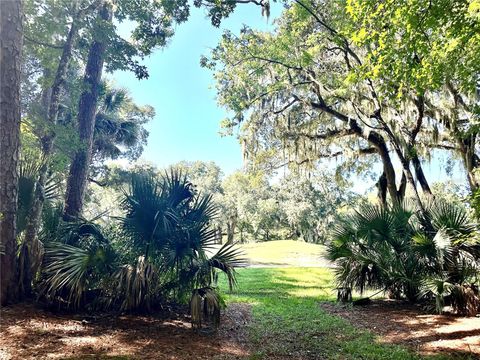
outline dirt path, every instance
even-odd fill
[[[378,335],[380,341],[387,343],[402,344],[424,355],[447,353],[453,356],[457,355],[461,357],[470,355],[474,358],[480,358],[480,316],[467,318],[450,315],[434,315],[424,313],[420,307],[400,302],[384,300],[375,300],[371,305],[360,307],[347,307],[329,303],[321,303],[321,307],[328,312],[346,319],[353,325],[362,329],[367,329]]]
[[[57,315],[36,308],[30,305],[21,305],[2,309],[0,321],[0,360],[33,359],[106,359],[110,358],[121,359],[241,359],[248,356],[245,324],[250,320],[250,306],[243,304],[230,304],[222,319],[222,324],[218,334],[205,335],[193,332],[187,318],[183,316],[169,319],[164,319],[153,316],[139,316],[129,315],[117,317],[85,318],[79,316]]]

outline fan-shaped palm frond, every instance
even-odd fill
[[[479,265],[479,245],[476,239],[476,225],[470,222],[465,210],[456,205],[439,201],[430,203],[425,212],[416,211],[409,205],[403,204],[387,207],[368,205],[339,221],[333,232],[334,236],[328,247],[328,257],[337,263],[336,276],[341,287],[353,288],[363,292],[366,288],[377,289],[390,289],[392,292],[406,296],[413,301],[428,294],[442,297],[437,299],[437,309],[443,302],[443,298],[438,289],[441,284],[462,284],[477,280]]]
[[[204,196],[193,191],[193,187],[185,175],[179,172],[172,171],[159,178],[145,174],[137,174],[133,176],[131,186],[125,193],[124,199],[122,204],[127,213],[122,220],[122,225],[126,233],[136,245],[139,251],[145,249],[143,253],[147,258],[151,258],[164,273],[171,273],[179,281],[179,288],[190,291],[194,287],[203,287],[212,285],[215,269],[225,272],[232,287],[235,282],[235,275],[234,268],[240,265],[239,253],[230,245],[222,247],[211,259],[206,255],[206,251],[212,247],[216,239],[216,230],[209,225],[218,211],[210,196]]]
[[[105,274],[112,271],[115,258],[115,254],[109,246],[105,244],[91,244],[82,248],[66,244],[52,242],[46,245],[45,250],[43,274],[43,293],[50,299],[54,301],[66,301],[67,305],[78,307],[84,297],[87,290],[93,289]]]
[[[212,257],[207,260],[208,265],[211,270],[211,278],[215,278],[214,277],[213,269],[217,269],[223,272],[226,275],[229,285],[231,291],[237,282],[235,269],[243,267],[246,265],[246,261],[241,250],[233,244],[224,244]]]
[[[40,168],[44,165],[44,160],[41,159],[38,154],[31,151],[25,151],[22,154],[19,165],[18,199],[17,222],[17,231],[20,233],[24,231],[27,225],[28,217],[33,205],[36,190],[37,191],[41,191],[43,199],[47,202],[55,201],[59,197],[62,180],[53,174],[49,174],[46,180],[45,186],[41,189],[37,189],[37,183],[40,172]]]

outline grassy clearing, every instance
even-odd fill
[[[335,298],[331,270],[324,268],[252,268],[239,270],[239,286],[233,294],[225,294],[227,302],[246,302],[253,306],[253,321],[248,331],[251,341],[251,349],[256,349],[250,359],[387,359],[398,360],[423,358],[399,346],[376,343],[374,334],[356,329],[341,318],[327,314],[318,305],[318,301],[331,301]],[[450,357],[434,356],[427,359],[449,359]],[[226,288],[226,283],[222,282],[220,288]]]
[[[254,243],[240,245],[250,265],[271,266],[292,266],[325,267],[331,265],[324,259],[325,247],[321,245],[306,243],[302,241],[284,240]]]

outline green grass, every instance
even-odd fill
[[[238,245],[244,253],[246,258],[251,265],[282,266],[308,266],[312,267],[319,266],[328,266],[328,262],[324,258],[325,247],[321,245],[306,243],[302,241],[283,240],[276,241],[253,243]]]
[[[319,307],[319,301],[333,301],[335,297],[332,272],[325,268],[251,268],[238,270],[238,288],[231,294],[225,294],[227,303],[242,302],[251,304],[253,320],[249,327],[249,335],[251,342],[251,349],[256,349],[249,359],[300,359],[390,359],[394,360],[415,359],[423,358],[400,346],[381,344],[376,341],[374,334],[356,329],[340,317],[329,315]],[[225,281],[221,279],[220,288],[227,289]],[[426,359],[448,359],[451,357],[441,357],[437,356]]]

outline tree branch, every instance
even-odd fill
[[[57,45],[51,44],[34,39],[33,39],[28,36],[24,34],[24,37],[27,41],[32,43],[38,45],[51,48],[54,49],[63,49],[64,45]]]

